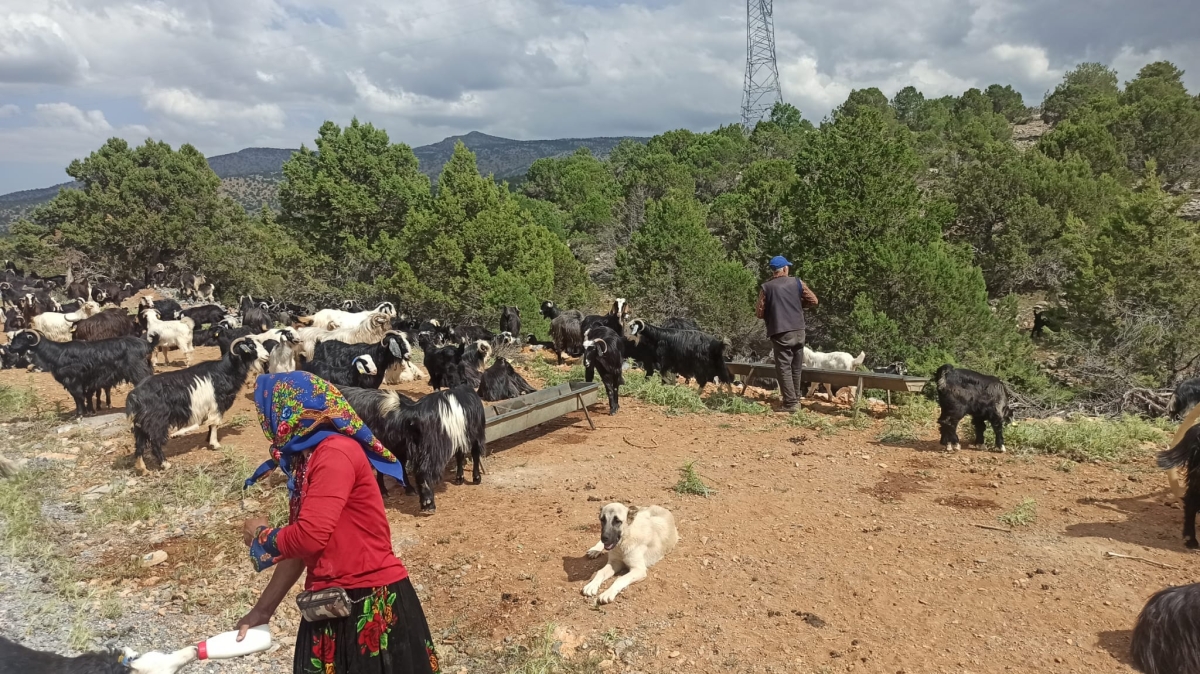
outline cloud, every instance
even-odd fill
[[[21,113],[20,107],[15,104],[6,104],[4,105],[0,105],[0,118],[15,117]]]
[[[266,103],[248,104],[227,100],[218,100],[206,98],[188,89],[173,88],[152,90],[145,95],[145,105],[148,110],[161,113],[166,116],[179,121],[207,126],[213,126],[230,123],[248,123],[272,129],[281,129],[287,116],[279,105]]]
[[[35,116],[44,126],[65,127],[86,132],[106,132],[111,131],[112,127],[101,110],[84,111],[68,103],[60,102],[58,103],[38,104],[35,108]]]
[[[738,120],[746,46],[744,10],[727,0],[430,0],[210,0],[177,4],[136,0],[22,0],[19,12],[0,9],[0,100],[33,113],[13,118],[37,124],[25,136],[51,143],[51,151],[39,152],[16,134],[0,134],[0,161],[60,161],[65,152],[85,153],[106,135],[144,131],[175,145],[188,141],[210,155],[263,145],[294,147],[310,141],[325,118],[345,124],[353,115],[387,129],[392,139],[418,145],[472,130],[520,138],[604,135],[647,135],[678,127],[704,130]],[[1152,11],[1137,3],[1098,3],[1081,0],[848,0],[775,2],[776,48],[784,97],[816,122],[840,104],[852,89],[878,87],[890,96],[910,83],[934,97],[994,83],[1011,84],[1033,105],[1077,62],[1093,59],[1115,65],[1125,81],[1150,60],[1169,57],[1185,70],[1192,91],[1200,90],[1200,39],[1192,20],[1194,0],[1155,0]],[[76,109],[39,113],[37,106],[62,102]],[[44,132],[52,128],[77,130],[57,140]]]

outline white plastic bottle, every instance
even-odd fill
[[[196,648],[198,660],[233,658],[265,651],[271,647],[272,641],[269,626],[265,624],[250,628],[241,642],[237,641],[238,631],[231,631],[213,636],[197,644]]]

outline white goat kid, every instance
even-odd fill
[[[846,352],[816,352],[805,346],[804,351],[804,368],[829,370],[854,371],[865,362],[865,352],[862,352],[856,357]],[[830,384],[824,383],[820,384],[814,383],[810,386],[809,393],[810,397],[818,387],[824,387],[832,400],[834,393]]]
[[[163,365],[169,364],[169,350],[173,348],[182,351],[184,355],[185,366],[191,366],[192,342],[194,323],[190,318],[184,317],[178,320],[168,321],[161,320],[159,312],[152,308],[145,308],[142,312],[146,319],[147,329],[146,338],[151,339],[158,336],[157,352],[163,353]],[[157,354],[153,358],[153,364],[157,364]]]

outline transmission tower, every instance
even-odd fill
[[[742,108],[742,123],[748,130],[770,113],[775,103],[782,101],[775,47],[772,6],[774,0],[747,0],[747,57]]]

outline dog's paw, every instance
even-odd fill
[[[588,597],[592,597],[596,596],[599,590],[599,583],[589,583],[582,588],[582,594]]]
[[[585,554],[590,559],[595,559],[599,557],[603,554],[603,550],[588,549]]]
[[[608,604],[613,602],[617,596],[618,592],[611,589],[601,594],[598,598],[598,603],[603,605],[604,604]]]

